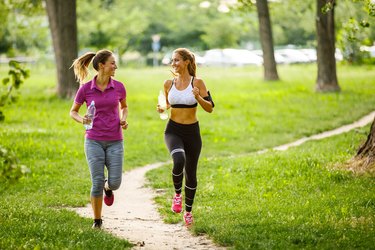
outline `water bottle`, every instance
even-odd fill
[[[92,129],[93,125],[93,122],[96,110],[95,105],[94,99],[89,106],[87,110],[87,117],[91,120],[90,124],[85,124],[84,126],[86,130],[88,130]]]
[[[165,120],[168,118],[167,107],[166,98],[162,90],[160,90],[159,93],[158,100],[158,104],[160,108],[164,110],[163,112],[158,115],[160,115],[160,119]]]

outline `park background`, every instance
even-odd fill
[[[368,1],[339,1],[335,7],[336,47],[340,49],[342,56],[337,62],[337,75],[340,91],[324,93],[316,92],[317,62],[277,64],[279,80],[265,82],[263,66],[199,65],[198,72],[214,96],[216,107],[211,115],[198,111],[204,145],[199,170],[199,189],[195,206],[196,222],[192,232],[207,234],[218,244],[239,249],[305,248],[310,249],[372,249],[374,241],[374,175],[372,169],[355,171],[347,166],[369,134],[370,126],[320,141],[311,142],[284,152],[269,151],[263,154],[257,152],[350,123],[374,110],[375,73],[370,50],[374,40],[373,18],[365,7]],[[55,56],[44,1],[2,1],[1,6],[1,51],[0,79],[8,77],[10,69],[20,69],[6,63],[13,58],[21,62],[20,67],[29,71],[6,102],[1,108],[5,118],[0,125],[1,192],[0,219],[0,249],[75,249],[102,248],[121,249],[130,247],[129,243],[105,233],[91,230],[89,221],[64,208],[86,205],[89,201],[90,180],[83,151],[84,129],[71,120],[68,113],[73,99],[59,97]],[[232,1],[209,1],[209,7],[201,1],[76,1],[79,54],[108,47],[118,55],[119,67],[115,78],[125,83],[128,93],[130,131],[125,132],[125,170],[169,159],[163,140],[164,122],[158,118],[155,108],[158,93],[164,80],[172,77],[169,66],[162,66],[162,59],[176,47],[188,47],[204,57],[204,52],[213,49],[236,49],[261,50],[256,7],[236,8],[231,5]],[[317,48],[315,27],[316,1],[289,1],[269,1],[275,52],[279,49]],[[148,174],[152,186],[165,191],[156,199],[167,223],[175,223],[180,219],[168,214],[171,189],[169,164]],[[160,38],[159,50],[153,51],[153,39],[157,34]],[[10,80],[0,94],[8,93]]]

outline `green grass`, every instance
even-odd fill
[[[349,159],[366,135],[369,128],[319,142],[311,142],[286,152],[273,152],[262,155],[251,154],[258,150],[271,147],[349,123],[372,111],[375,97],[375,67],[357,67],[339,66],[338,71],[339,82],[343,91],[339,94],[314,94],[316,70],[314,65],[279,66],[281,81],[268,83],[262,81],[262,72],[260,68],[200,68],[198,72],[212,93],[216,106],[212,115],[200,109],[198,113],[204,145],[199,168],[199,187],[194,211],[196,218],[195,233],[208,233],[217,242],[240,249],[249,248],[371,248],[373,242],[374,212],[373,177],[354,177],[347,173],[329,168],[332,164]],[[55,71],[43,68],[31,68],[31,76],[21,88],[21,97],[19,102],[5,109],[6,122],[0,124],[0,144],[15,151],[21,163],[30,168],[31,173],[10,186],[0,185],[0,249],[21,248],[72,248],[85,249],[104,245],[111,249],[122,249],[129,246],[127,242],[104,233],[90,230],[91,220],[78,217],[75,213],[61,208],[86,205],[89,201],[90,178],[83,150],[84,128],[69,117],[72,100],[60,100],[55,95]],[[165,122],[159,119],[156,110],[157,95],[165,79],[172,77],[167,68],[149,69],[124,69],[117,71],[116,79],[125,82],[128,94],[129,116],[129,129],[125,133],[125,170],[151,163],[170,160],[163,140]],[[166,188],[166,194],[158,198],[162,212],[171,223],[181,219],[164,212],[169,209],[172,189],[169,165],[148,173],[155,187]],[[242,153],[248,153],[248,157],[228,158]],[[0,67],[0,75],[4,75],[5,69]]]
[[[373,177],[356,177],[347,172],[336,170],[334,164],[345,161],[355,154],[355,149],[363,139],[363,132],[368,132],[368,127],[357,132],[352,132],[317,142],[309,142],[297,148],[292,148],[285,152],[277,152],[273,151],[260,155],[256,153],[236,158],[222,157],[201,161],[198,173],[198,189],[194,208],[195,220],[194,232],[198,234],[204,233],[210,235],[217,243],[237,249],[313,249],[372,249],[374,243],[375,203],[374,188],[375,182]],[[154,187],[166,190],[166,194],[157,198],[167,222],[175,223],[182,218],[169,213],[172,192],[171,183],[166,182],[170,176],[170,166],[148,172],[148,178],[152,180]]]

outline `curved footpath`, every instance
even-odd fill
[[[119,237],[126,239],[135,245],[133,249],[143,249],[147,250],[164,249],[175,249],[173,250],[192,249],[200,250],[207,249],[226,249],[215,245],[205,236],[193,236],[189,230],[182,223],[174,224],[165,224],[157,211],[157,206],[153,200],[157,194],[155,190],[145,187],[146,180],[145,173],[161,166],[166,163],[155,163],[132,170],[123,174],[123,181],[120,189],[115,191],[115,203],[110,207],[103,205],[103,229]],[[309,140],[317,140],[347,132],[353,129],[365,126],[373,121],[375,115],[375,111],[353,123],[330,131],[304,138],[294,142],[275,147],[272,150],[286,150],[290,147],[297,146]],[[92,211],[91,206],[89,203],[86,207],[76,208],[72,209],[80,215],[84,217],[92,218]],[[259,154],[268,151],[266,150],[258,151]]]

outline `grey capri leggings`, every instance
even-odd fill
[[[101,141],[93,140],[85,138],[84,146],[86,157],[90,171],[92,183],[91,192],[91,196],[96,197],[104,196],[103,195],[104,184],[105,180],[104,167],[106,167],[108,172],[108,185],[111,190],[115,190],[119,188],[121,184],[122,176],[122,171],[124,151],[123,141]]]

